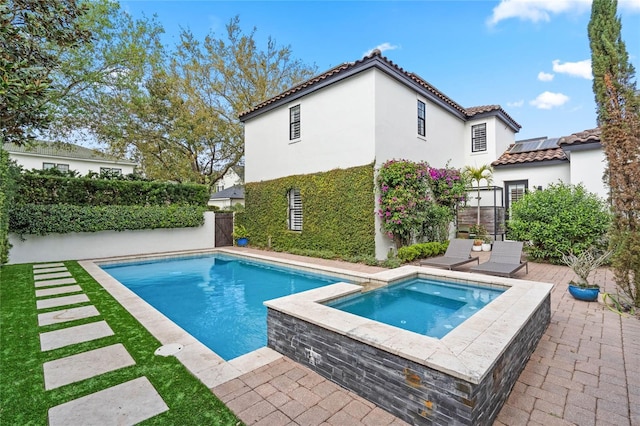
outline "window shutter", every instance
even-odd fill
[[[300,121],[300,104],[290,108],[290,140],[292,140],[300,138],[300,128],[301,130]]]
[[[481,124],[472,126],[472,152],[485,151],[487,150],[486,125],[485,123]]]
[[[302,231],[303,218],[302,209],[302,203],[300,191],[297,189],[293,189],[289,191],[289,229],[296,231]]]

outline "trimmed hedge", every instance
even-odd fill
[[[177,204],[206,205],[209,197],[209,191],[206,185],[165,183],[159,182],[118,180],[108,179],[98,179],[87,177],[54,176],[31,172],[23,172],[18,179],[18,190],[15,201],[18,204],[69,204],[81,206],[132,205],[162,205]]]
[[[204,213],[206,208],[202,206],[177,205],[167,206],[79,206],[64,204],[52,205],[23,204],[14,206],[11,211],[9,227],[10,231],[21,235],[25,234],[44,235],[52,233],[91,232],[110,230],[120,231],[131,230],[165,228],[197,227],[204,225]]]
[[[416,244],[402,247],[398,249],[397,257],[404,263],[411,262],[417,259],[426,258],[440,255],[446,252],[450,241],[440,242],[435,242],[429,242]]]
[[[269,181],[248,183],[245,186],[245,212],[235,220],[246,226],[251,235],[250,244],[257,247],[285,251],[299,250],[330,251],[343,256],[375,256],[375,226],[374,171],[373,164],[346,169],[338,169],[327,172],[286,177]],[[302,232],[289,231],[287,226],[288,210],[287,193],[294,188],[299,189],[302,198],[303,220]]]
[[[0,144],[0,265],[5,264],[8,260],[8,253],[10,248],[10,244],[8,240],[9,224],[9,206],[11,203],[11,198],[13,186],[12,178],[9,166],[9,157],[8,152],[3,149]]]

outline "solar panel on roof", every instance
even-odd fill
[[[554,148],[558,147],[558,142],[559,138],[550,138],[541,142],[540,147],[539,145],[538,149],[545,149]]]
[[[558,145],[558,138],[545,138],[543,139],[537,139],[533,140],[531,139],[517,142],[510,148],[509,153],[518,153],[535,151],[552,148],[556,148]]]

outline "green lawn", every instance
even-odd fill
[[[48,310],[36,311],[36,303],[32,264],[2,266],[0,273],[0,425],[46,425],[49,408],[139,377],[146,376],[159,393],[169,408],[166,412],[146,421],[141,424],[186,425],[236,425],[241,423],[233,413],[219,400],[174,357],[162,357],[153,355],[160,343],[89,275],[75,262],[64,262],[91,302],[100,312],[101,316],[74,321],[73,325],[105,320],[116,335],[45,352],[40,351],[39,333],[69,327],[70,323],[38,327],[37,314]],[[123,344],[137,364],[82,381],[46,391],[44,387],[43,363],[70,355],[110,345],[117,343]]]

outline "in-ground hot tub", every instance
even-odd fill
[[[333,308],[325,304],[362,292],[363,286],[340,283],[294,295],[267,301],[268,346],[309,367],[325,377],[353,391],[406,421],[415,424],[491,424],[495,418],[550,321],[550,298],[551,284],[407,266],[373,275],[376,284],[389,284],[408,279],[442,279],[458,283],[507,289],[501,295],[439,339],[401,329]]]

